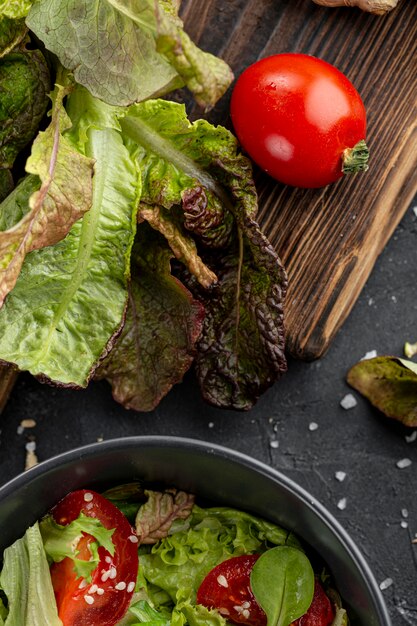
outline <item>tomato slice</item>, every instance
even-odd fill
[[[250,577],[253,566],[260,555],[255,554],[235,557],[222,562],[209,572],[199,587],[197,594],[197,603],[210,608],[215,608],[228,620],[237,624],[246,624],[250,626],[266,626],[267,618],[265,613],[258,603],[250,586]],[[330,626],[334,618],[334,614],[331,603],[320,584],[316,579],[313,599],[308,612],[290,626]]]
[[[257,602],[250,586],[250,576],[253,566],[260,555],[254,554],[234,557],[222,562],[211,570],[200,585],[197,594],[197,602],[209,608],[215,608],[228,620],[238,624],[247,624],[251,626],[266,626],[266,615]]]
[[[81,512],[85,515],[99,520],[106,529],[115,529],[112,538],[115,548],[113,557],[103,546],[98,547],[99,564],[92,574],[92,579],[90,583],[81,578],[76,578],[73,562],[69,557],[51,566],[51,576],[59,614],[64,626],[113,626],[126,614],[135,587],[138,569],[138,539],[135,532],[126,518],[115,506],[99,494],[90,490],[79,490],[69,494],[52,509],[51,513],[55,521],[61,525],[66,525],[78,518]],[[78,559],[89,560],[91,556],[89,545],[95,538],[85,533],[77,545]]]

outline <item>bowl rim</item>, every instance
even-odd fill
[[[359,548],[342,525],[325,506],[305,489],[284,474],[264,462],[231,448],[204,440],[178,436],[158,435],[140,435],[114,438],[77,447],[56,455],[19,474],[0,487],[0,502],[19,489],[26,486],[45,472],[65,464],[70,461],[93,457],[97,454],[122,448],[147,447],[179,447],[193,449],[229,460],[261,474],[281,485],[291,493],[300,499],[335,535],[357,567],[377,611],[381,626],[391,626],[392,622],[382,593],[371,569]]]

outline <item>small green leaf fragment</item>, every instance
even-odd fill
[[[397,420],[410,427],[417,427],[417,364],[405,359],[389,356],[380,356],[359,362],[350,369],[347,376],[347,382],[369,400],[373,405],[387,416]]]
[[[267,615],[267,626],[287,626],[307,612],[311,604],[314,593],[314,572],[309,560],[303,552],[288,546],[278,546],[262,554],[256,562],[251,573],[250,584],[256,599]]]

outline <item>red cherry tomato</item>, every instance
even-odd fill
[[[51,577],[57,603],[59,616],[65,626],[89,626],[94,623],[103,626],[113,626],[119,622],[128,609],[135,585],[138,571],[138,543],[136,535],[125,516],[111,503],[99,494],[90,490],[79,490],[69,494],[52,509],[51,513],[55,521],[61,525],[66,525],[78,518],[81,512],[87,516],[99,519],[105,528],[114,530],[112,538],[115,548],[113,557],[103,546],[98,547],[99,564],[92,574],[92,580],[90,584],[81,578],[76,578],[72,559],[68,558],[51,566]],[[80,540],[77,546],[78,553],[77,558],[89,560],[91,553],[88,545],[95,539],[86,533]]]
[[[259,555],[255,554],[235,557],[222,562],[209,572],[199,587],[197,594],[197,603],[210,608],[216,608],[227,620],[237,624],[246,624],[250,626],[267,626],[267,616],[257,602],[250,586],[250,577],[252,569]],[[334,618],[332,606],[320,583],[316,580],[313,599],[308,611],[300,618],[290,626],[330,626]]]
[[[231,116],[235,130],[242,146],[257,164],[277,180],[293,186],[309,188],[322,187],[337,180],[343,175],[342,170],[344,151],[352,148],[360,141],[365,139],[366,127],[366,114],[362,100],[352,83],[335,67],[320,59],[302,54],[278,54],[258,61],[246,69],[237,81],[231,98]]]

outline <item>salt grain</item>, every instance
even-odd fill
[[[412,210],[415,216],[417,217],[417,206],[414,206]]]
[[[213,427],[214,429],[214,422],[209,422],[208,424],[208,428],[212,429]]]
[[[340,402],[340,405],[346,410],[353,408],[357,405],[357,401],[353,395],[351,394],[346,394]]]
[[[335,477],[339,482],[343,482],[345,480],[347,473],[343,471],[338,471],[335,473]]]
[[[35,452],[36,448],[36,443],[35,441],[31,441],[27,443],[25,447],[27,452]]]
[[[382,591],[388,589],[393,583],[393,582],[392,578],[387,578],[381,582],[379,586],[380,590]]]
[[[368,352],[360,359],[362,361],[370,359],[377,357],[377,352],[376,350],[372,350]]]
[[[404,507],[401,511],[402,517],[404,518],[408,518],[409,514],[408,510],[405,508]]]
[[[279,441],[277,440],[271,440],[270,443],[270,447],[274,449],[277,449],[279,446]]]
[[[337,508],[340,510],[345,510],[347,505],[347,500],[346,498],[342,498],[337,504]]]
[[[405,436],[405,440],[407,443],[411,443],[415,441],[417,438],[417,430],[414,430],[409,436]]]
[[[409,467],[412,463],[411,459],[407,458],[403,458],[396,463],[396,465],[399,469],[403,469]]]
[[[312,431],[316,431],[319,427],[319,425],[315,422],[311,422],[309,425],[309,430]]]
[[[402,520],[400,524],[401,528],[405,529],[408,528],[408,522],[404,520]]]
[[[24,430],[24,427],[21,425],[19,425],[17,429],[17,434],[19,435],[23,434]]]

